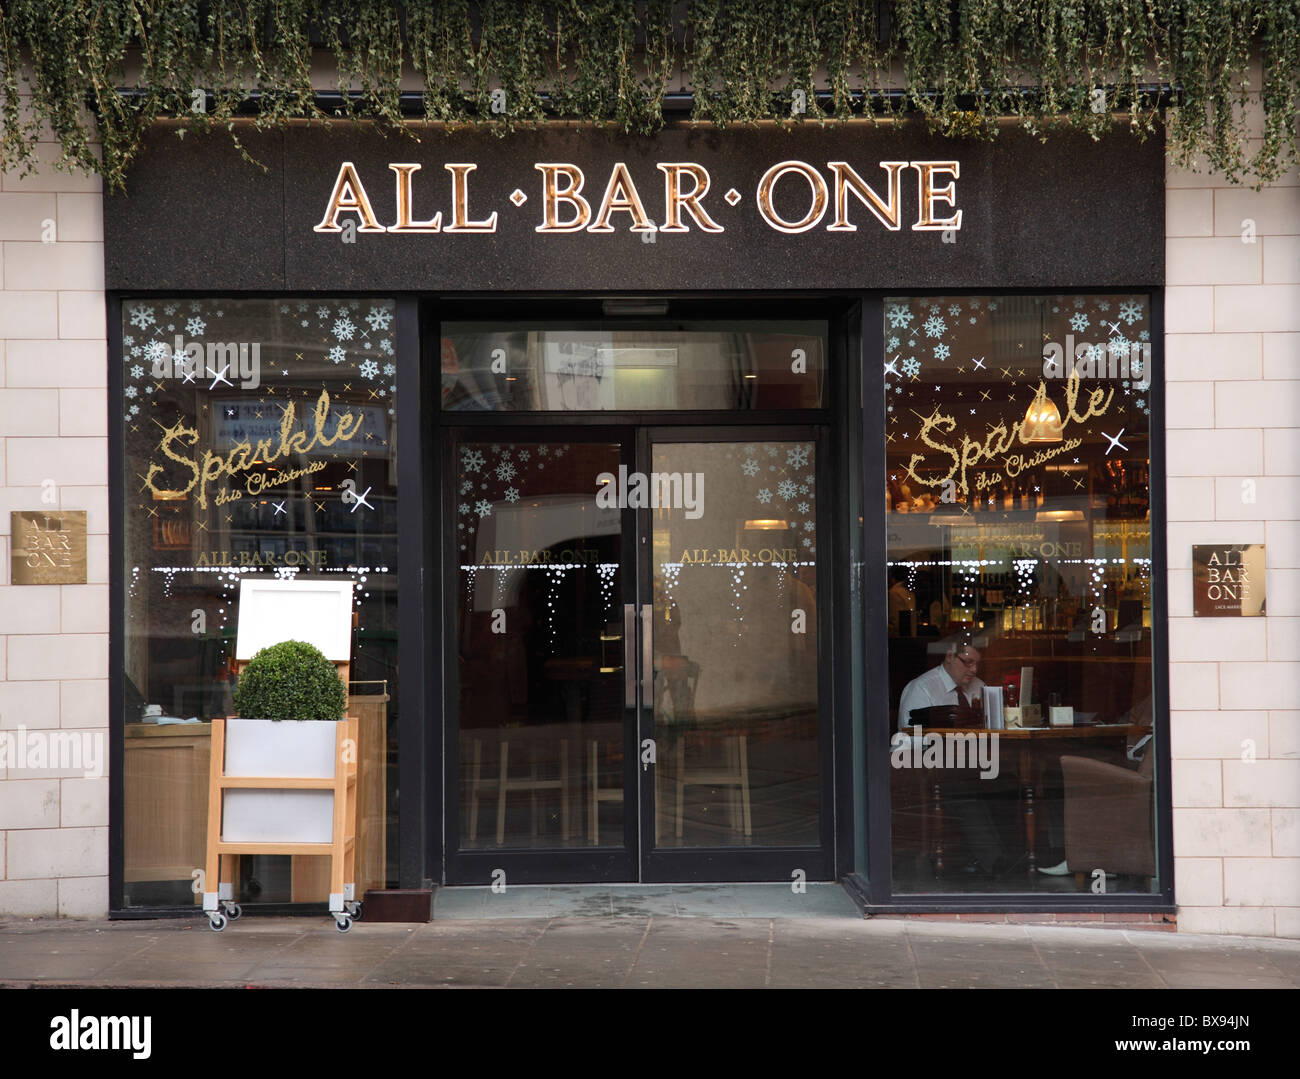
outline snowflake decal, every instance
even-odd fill
[[[367,359],[360,364],[358,370],[361,375],[367,379],[373,379],[379,372],[379,366],[372,360]]]
[[[373,307],[367,315],[366,320],[372,331],[386,330],[392,322],[392,313],[388,309],[380,307]]]
[[[484,464],[484,456],[482,452],[476,449],[468,449],[463,451],[462,460],[462,470],[469,472],[477,472]]]
[[[459,513],[463,515],[468,514],[471,508],[469,503],[460,503],[459,508]]]
[[[808,465],[810,449],[807,446],[797,445],[788,450],[786,459],[788,464],[795,468],[802,468]]]
[[[331,347],[328,353],[328,358],[336,365],[342,363],[346,358],[346,350],[340,345],[336,345]]]
[[[902,361],[902,373],[908,377],[914,377],[918,376],[921,369],[921,363],[914,357],[908,357]]]
[[[1109,312],[1111,305],[1108,301],[1102,301],[1097,304],[1099,310],[1103,312]]]
[[[797,492],[797,485],[789,480],[783,480],[778,484],[777,491],[778,495],[783,499],[789,501]]]
[[[954,304],[948,307],[948,313],[950,317],[957,318],[961,313],[960,305]]]
[[[514,503],[518,501],[520,496],[518,490],[514,486],[506,489],[504,496],[505,500],[509,503]]]
[[[1076,332],[1082,332],[1087,329],[1090,323],[1089,317],[1084,313],[1080,311],[1071,316],[1069,323],[1072,329]]]
[[[136,386],[127,386],[124,390],[124,395],[129,398],[132,398],[136,397],[138,392]]]
[[[896,336],[890,336],[887,341],[886,346],[886,350],[890,352],[897,350],[901,340]]]
[[[801,501],[796,508],[800,514],[806,514],[809,512],[810,508],[809,504],[805,501]]]
[[[131,324],[142,330],[146,329],[155,322],[154,308],[150,307],[140,306],[135,308],[131,315]]]
[[[135,338],[131,335],[128,334],[123,336],[122,340],[125,347],[129,347],[135,344]]]
[[[316,309],[316,317],[321,320],[328,319],[330,312],[329,307],[321,306]]]
[[[759,502],[765,504],[769,503],[772,497],[772,493],[768,488],[763,488],[758,491],[756,496]]]
[[[144,356],[147,361],[152,364],[156,364],[171,356],[171,351],[165,343],[159,340],[148,342],[144,348]],[[184,357],[183,350],[178,356]]]
[[[1140,341],[1145,342],[1149,341],[1150,336],[1149,331],[1145,330],[1139,331],[1139,337]]]
[[[491,515],[492,507],[491,503],[485,499],[480,499],[475,505],[475,509],[481,519],[482,518]]]
[[[1129,366],[1130,374],[1136,376],[1140,376],[1143,368],[1143,361],[1135,355],[1130,360]]]
[[[1119,318],[1131,325],[1142,317],[1142,308],[1139,302],[1131,301],[1120,304],[1119,314]]]
[[[383,372],[386,377],[392,377],[396,371],[395,365],[391,363],[388,363],[383,366]]]
[[[143,368],[138,364],[135,365],[130,368],[130,374],[133,379],[139,379],[143,374]]]
[[[380,339],[379,346],[378,345],[380,351],[388,355],[392,355],[394,351],[393,346],[390,340],[386,338]]]
[[[495,470],[496,477],[504,483],[514,478],[516,474],[515,466],[510,461],[506,460],[500,463]]]
[[[925,321],[924,330],[928,337],[939,338],[947,329],[946,323],[940,315],[935,314]]]
[[[206,328],[206,324],[204,320],[198,316],[194,316],[187,320],[185,325],[187,334],[193,337],[202,336],[205,332]]]
[[[340,340],[351,340],[356,332],[356,326],[347,316],[336,319],[332,331],[334,336]]]
[[[531,458],[531,453],[526,449],[522,449],[518,451],[518,457],[521,462],[526,462]]]
[[[741,466],[743,474],[746,476],[751,477],[757,474],[759,467],[758,462],[751,458],[745,461]]]
[[[885,313],[891,328],[899,329],[907,327],[914,317],[906,305],[895,304]]]
[[[804,527],[804,531],[812,532],[815,528],[815,523],[810,520],[805,522]]]

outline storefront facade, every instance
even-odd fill
[[[1294,428],[1271,411],[1294,383],[1296,186],[1227,194],[1168,172],[1158,142],[1062,135],[1043,144],[1011,130],[984,144],[853,123],[836,129],[715,131],[673,127],[644,140],[555,125],[502,138],[464,133],[405,142],[353,124],[244,137],[257,169],[224,140],[152,136],[123,194],[103,198],[102,277],[81,291],[104,297],[106,434],[8,437],[13,497],[38,493],[36,451],[96,444],[108,484],[54,477],[56,487],[103,495],[87,585],[7,586],[15,626],[29,595],[58,590],[48,633],[10,630],[6,692],[33,716],[54,684],[58,726],[72,728],[80,691],[108,734],[107,777],[4,777],[15,798],[52,783],[61,809],[7,829],[10,902],[38,913],[141,915],[192,910],[205,821],[204,728],[230,711],[238,585],[248,575],[355,582],[351,712],[362,719],[363,888],[503,883],[842,880],[866,910],[1176,912],[1187,928],[1296,935],[1300,900],[1293,850],[1296,707],[1285,644],[1294,613]],[[1267,544],[1267,618],[1194,620],[1191,544]],[[315,898],[312,865],[248,858],[239,884],[268,910]],[[1222,204],[1258,205],[1259,281],[1243,266]],[[6,384],[44,377],[32,346],[9,346]],[[95,666],[82,669],[79,586],[94,609]],[[81,842],[93,874],[71,854],[38,877],[40,833],[48,850]],[[40,244],[6,243],[6,292],[20,256],[44,274]],[[54,387],[62,425],[80,422],[75,387]],[[1249,479],[1276,497],[1230,504],[1228,487]],[[1245,358],[1220,377],[1210,356],[1219,347]],[[79,788],[98,801],[82,826],[73,814]],[[193,724],[150,723],[149,706]]]

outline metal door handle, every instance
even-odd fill
[[[625,708],[636,708],[636,664],[635,660],[636,616],[636,605],[629,603],[624,605],[623,633],[624,649],[625,697]]]
[[[653,618],[653,608],[652,604],[641,605],[642,641],[642,669],[641,673],[642,695],[642,702],[644,707],[653,707],[653,651],[652,640]]]

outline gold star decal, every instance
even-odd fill
[[[156,508],[151,506],[147,508],[147,513],[149,517],[157,518],[158,514]]]
[[[981,400],[986,401],[990,400],[991,395],[990,391],[986,390],[980,391],[980,396]]]

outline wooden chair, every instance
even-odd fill
[[[472,765],[469,799],[469,841],[475,844],[478,834],[479,800],[488,794],[495,793],[497,799],[496,844],[504,846],[507,800],[512,793],[528,792],[531,803],[531,836],[535,839],[538,832],[538,794],[543,791],[559,790],[561,805],[561,837],[566,843],[571,835],[570,808],[568,738],[559,738],[559,777],[555,779],[539,778],[539,764],[543,761],[545,747],[552,739],[511,731],[499,741],[499,767],[496,779],[484,779],[482,773],[483,739],[476,737],[471,741]],[[528,776],[521,778],[510,778],[511,741],[524,750],[528,764]]]

